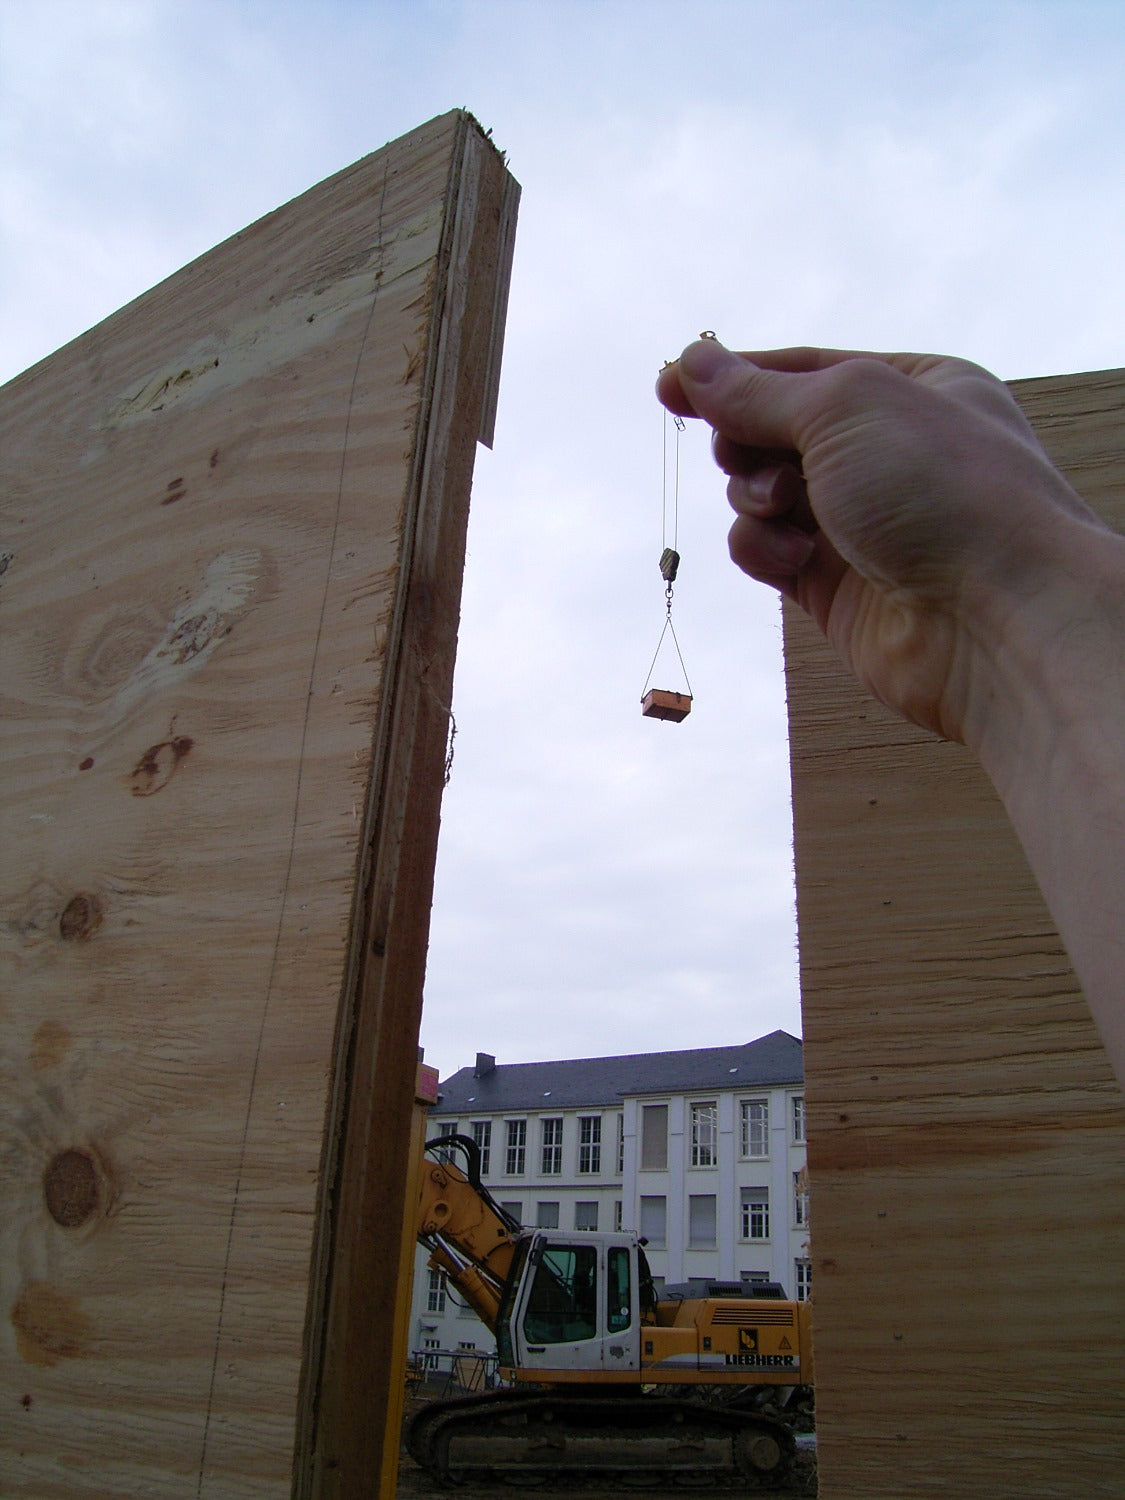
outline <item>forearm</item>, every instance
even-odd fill
[[[1001,796],[1068,951],[1119,1081],[1125,1086],[1125,539],[1077,521],[1059,541],[1050,580],[1024,604],[1007,608],[1003,627],[983,648],[989,667],[981,672],[966,735]],[[981,632],[996,622],[985,616]]]

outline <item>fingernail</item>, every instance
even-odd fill
[[[808,563],[815,549],[814,537],[794,526],[776,526],[764,531],[762,543],[764,551],[780,572],[795,572]]]
[[[736,357],[714,338],[710,337],[688,346],[683,352],[679,360],[680,371],[693,381],[701,384],[709,382]]]
[[[732,476],[728,486],[728,498],[733,508],[741,512],[763,516],[779,516],[790,511],[807,496],[803,479],[792,465],[782,464],[763,467],[747,475]]]

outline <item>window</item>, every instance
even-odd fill
[[[691,1104],[691,1166],[696,1167],[714,1167],[717,1163],[717,1107],[714,1101]]]
[[[525,1170],[526,1136],[526,1119],[512,1119],[506,1121],[506,1143],[505,1171],[506,1175],[522,1175]]]
[[[499,1206],[519,1223],[523,1223],[523,1216],[522,1201],[502,1201]]]
[[[689,1195],[689,1248],[712,1247],[716,1246],[716,1195]]]
[[[447,1138],[457,1133],[457,1122],[441,1122],[438,1127],[438,1133],[440,1138]],[[444,1163],[453,1162],[455,1154],[451,1148],[439,1148],[436,1154],[438,1160]]]
[[[446,1304],[446,1295],[444,1279],[439,1271],[430,1268],[428,1272],[427,1295],[427,1312],[437,1314],[444,1313]]]
[[[668,1104],[654,1104],[642,1106],[641,1137],[641,1160],[640,1165],[642,1170],[666,1170],[668,1162]]]
[[[623,1227],[623,1200],[615,1200],[614,1205],[614,1230],[620,1232]]]
[[[809,1223],[809,1196],[807,1172],[803,1167],[801,1170],[793,1174],[794,1208],[794,1224],[799,1227],[807,1227]]]
[[[441,1347],[440,1339],[434,1337],[424,1337],[423,1342],[423,1365],[426,1370],[433,1371],[437,1369],[439,1364],[438,1353]]]
[[[540,1228],[559,1228],[559,1212],[560,1206],[557,1201],[541,1201],[537,1203],[536,1226]]]
[[[624,1171],[624,1116],[619,1114],[616,1118],[617,1143],[615,1172],[616,1176],[622,1176]]]
[[[577,1201],[575,1205],[575,1230],[596,1230],[598,1226],[598,1205],[596,1201],[589,1202]]]
[[[626,1248],[610,1248],[607,1259],[607,1329],[610,1333],[622,1331],[631,1325],[631,1298],[630,1253]]]
[[[656,1248],[664,1247],[666,1240],[667,1201],[665,1196],[642,1196],[640,1200],[640,1234],[652,1246]]]
[[[542,1175],[557,1175],[562,1173],[562,1146],[563,1124],[562,1118],[544,1118],[541,1122],[541,1157],[540,1170]]]
[[[600,1116],[579,1116],[579,1151],[578,1172],[585,1175],[600,1173],[601,1131],[602,1122]]]
[[[751,1240],[763,1240],[770,1238],[768,1189],[764,1187],[751,1187],[741,1189],[741,1238]]]
[[[597,1331],[597,1246],[552,1246],[544,1251],[536,1268],[524,1319],[524,1336],[529,1344],[567,1343],[594,1337]]]
[[[794,1095],[792,1099],[792,1110],[793,1138],[794,1142],[799,1144],[804,1143],[806,1138],[805,1129],[805,1101],[803,1095]]]
[[[491,1120],[484,1120],[471,1122],[471,1129],[472,1137],[480,1150],[480,1172],[482,1176],[487,1175],[490,1170]]]
[[[795,1264],[796,1297],[798,1301],[807,1301],[811,1299],[812,1285],[812,1277],[811,1262],[807,1259],[796,1259]]]
[[[768,1114],[768,1100],[763,1099],[741,1100],[741,1131],[740,1148],[741,1156],[745,1158],[765,1158],[769,1155],[768,1146],[769,1123]]]

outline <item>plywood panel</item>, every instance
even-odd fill
[[[811,1182],[821,1495],[830,1500],[912,1496],[1103,1497],[1119,1495],[1125,1455],[1125,1260],[1120,1253],[1125,1207],[1125,1110],[1058,937],[997,798],[969,754],[906,725],[860,691],[798,610],[786,610],[786,633]],[[1119,528],[1125,528],[1125,371],[1017,383],[1015,391],[1053,455],[1083,494]]]
[[[516,188],[471,117],[456,111],[372,155],[229,241],[0,391],[0,600],[3,797],[0,813],[0,1492],[24,1495],[274,1495],[324,1486],[359,1493],[346,1453],[379,1470],[422,980],[473,449],[490,427]]]

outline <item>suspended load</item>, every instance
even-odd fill
[[[642,716],[679,723],[691,712],[692,694],[672,621],[673,586],[678,573],[680,556],[674,545],[678,528],[678,455],[679,435],[684,425],[681,418],[675,419],[676,438],[673,494],[672,545],[668,545],[668,515],[667,444],[665,439],[664,520],[664,547],[658,564],[665,583],[666,616],[663,629],[642,692]],[[665,637],[670,634],[679,663],[686,691],[649,687]]]
[[[642,700],[642,712],[644,716],[676,722],[680,722],[691,712],[692,696],[671,690],[653,688],[648,690]]]

